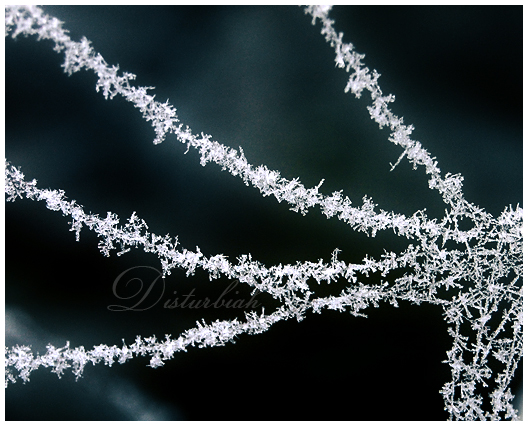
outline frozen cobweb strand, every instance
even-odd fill
[[[79,42],[72,41],[60,21],[34,6],[6,6],[6,36],[32,35],[54,41],[54,50],[64,53],[63,69],[69,74],[85,69],[94,71],[98,77],[96,88],[109,100],[119,94],[135,105],[157,133],[154,143],[161,143],[168,133],[173,133],[179,141],[199,151],[202,166],[211,161],[260,190],[264,196],[272,195],[291,204],[292,210],[305,214],[310,207],[319,206],[326,217],[337,217],[355,229],[374,236],[386,228],[413,241],[402,253],[387,252],[378,260],[366,256],[361,264],[348,264],[338,259],[337,248],[329,263],[298,262],[294,265],[277,265],[268,268],[248,255],[241,255],[235,264],[222,255],[204,256],[198,247],[193,251],[178,247],[178,239],[149,233],[147,224],[134,214],[122,225],[117,215],[108,212],[106,218],[86,212],[82,206],[66,198],[64,191],[38,188],[36,180],[26,181],[22,172],[7,161],[5,165],[5,191],[8,201],[24,198],[45,202],[48,209],[60,212],[71,219],[70,225],[78,240],[84,226],[99,236],[99,248],[106,257],[119,247],[121,256],[132,248],[140,248],[159,257],[164,275],[176,267],[185,269],[190,276],[198,268],[207,271],[212,280],[221,276],[234,278],[274,297],[283,305],[271,314],[246,313],[246,322],[217,320],[211,324],[200,323],[176,339],[137,338],[133,345],[123,347],[100,345],[91,349],[48,346],[46,355],[33,354],[28,346],[6,348],[6,386],[19,378],[26,382],[31,372],[41,366],[48,367],[60,376],[69,368],[80,378],[86,364],[124,362],[134,356],[149,356],[151,367],[159,367],[177,351],[196,345],[200,347],[222,345],[233,340],[236,335],[261,333],[278,321],[295,318],[300,321],[308,310],[331,309],[361,315],[364,308],[386,302],[397,306],[399,301],[441,305],[453,344],[445,361],[451,368],[452,379],[440,391],[451,419],[479,420],[508,418],[517,419],[510,384],[522,355],[522,208],[508,207],[496,218],[464,199],[461,175],[441,174],[436,161],[417,141],[410,139],[413,127],[394,115],[387,106],[395,100],[393,95],[384,96],[378,84],[379,73],[368,69],[362,62],[364,55],[355,52],[352,44],[343,42],[343,33],[337,34],[329,17],[330,7],[311,6],[305,9],[314,20],[322,23],[322,34],[335,50],[337,67],[344,68],[350,75],[345,91],[360,97],[364,89],[371,93],[372,102],[368,112],[381,128],[390,126],[390,140],[404,150],[393,169],[405,156],[414,167],[424,166],[431,189],[438,190],[448,207],[444,218],[430,220],[422,210],[409,217],[381,210],[366,196],[361,207],[353,207],[351,201],[339,191],[327,196],[319,192],[321,184],[307,190],[298,179],[287,180],[265,166],[251,166],[242,152],[221,145],[206,134],[195,135],[178,120],[175,108],[167,102],[159,103],[148,92],[151,87],[136,87],[131,84],[135,76],[108,65],[99,53],[95,52],[86,37]],[[318,298],[310,291],[309,280],[329,283],[342,277],[351,284],[338,295]],[[391,284],[382,279],[379,284],[364,284],[362,278],[379,271],[382,276],[404,270]],[[502,371],[492,371],[487,363],[492,356],[503,365]],[[461,219],[469,219],[472,225],[465,232],[458,227]],[[487,412],[482,408],[485,400],[490,408]]]
[[[109,66],[100,53],[95,52],[90,41],[83,37],[80,42],[71,41],[67,30],[62,29],[62,22],[45,14],[40,8],[33,6],[13,6],[6,8],[6,34],[14,38],[20,35],[36,35],[38,40],[48,39],[53,41],[55,51],[64,53],[64,62],[62,66],[68,75],[85,69],[93,71],[97,76],[96,90],[102,92],[106,99],[112,99],[117,95],[122,96],[140,110],[145,120],[151,122],[156,134],[155,144],[161,143],[168,133],[173,133],[179,141],[197,150],[200,155],[200,163],[204,166],[210,162],[218,164],[221,168],[242,179],[247,186],[251,185],[258,189],[264,196],[273,196],[280,202],[284,201],[291,205],[291,209],[304,215],[312,207],[319,206],[323,214],[329,218],[335,216],[347,223],[355,230],[361,231],[373,236],[380,230],[394,229],[399,235],[414,238],[417,230],[422,226],[421,220],[427,220],[425,216],[416,215],[412,218],[381,210],[378,214],[374,209],[375,205],[368,197],[364,198],[362,207],[354,207],[348,197],[343,197],[342,192],[335,192],[329,197],[318,192],[324,180],[316,186],[308,189],[297,179],[289,180],[281,177],[278,171],[269,170],[265,165],[253,166],[247,161],[242,148],[236,150],[214,141],[210,135],[193,133],[190,128],[179,121],[175,108],[167,102],[161,103],[155,100],[155,96],[147,92],[154,87],[137,87],[132,85],[135,75],[127,72],[119,73],[119,66]],[[434,223],[429,221],[428,227],[435,227]]]
[[[325,6],[308,6],[304,12],[312,16],[312,25],[316,24],[317,20],[321,21],[322,27],[321,34],[325,36],[325,40],[334,48],[336,66],[343,68],[350,74],[348,83],[345,88],[345,93],[349,92],[360,98],[364,89],[371,93],[372,105],[368,107],[371,118],[382,128],[388,126],[391,131],[390,141],[402,147],[404,151],[392,167],[393,170],[405,156],[412,164],[415,170],[419,165],[424,166],[426,174],[430,175],[429,184],[430,188],[438,190],[443,196],[445,202],[453,205],[464,198],[461,191],[463,178],[459,175],[448,174],[443,179],[437,162],[422,146],[420,142],[411,139],[410,135],[414,129],[413,125],[404,125],[403,119],[390,112],[389,104],[395,101],[395,96],[391,94],[384,96],[378,82],[380,75],[376,70],[370,71],[362,61],[366,55],[356,52],[352,43],[343,43],[343,33],[337,33],[334,28],[334,21],[329,18],[328,14],[332,7]]]

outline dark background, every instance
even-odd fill
[[[157,101],[170,100],[184,123],[226,145],[242,149],[251,164],[265,164],[289,179],[297,177],[309,188],[325,178],[321,191],[326,194],[342,189],[357,206],[366,193],[383,209],[408,215],[427,206],[428,216],[442,218],[445,208],[439,195],[429,189],[423,168],[416,171],[405,161],[389,173],[402,150],[387,141],[389,130],[380,131],[365,109],[371,100],[366,91],[360,101],[343,91],[349,77],[334,65],[334,53],[299,7],[45,7],[45,11],[63,21],[74,41],[85,35],[108,62],[137,75],[137,85],[154,86]],[[261,336],[241,336],[236,343],[221,348],[191,349],[153,371],[144,357],[111,367],[89,365],[77,384],[69,371],[61,380],[43,369],[33,373],[29,384],[16,383],[6,390],[6,420],[445,420],[440,389],[450,377],[449,367],[441,362],[451,346],[439,307],[402,305],[397,309],[387,305],[367,309],[368,319],[329,311],[277,324]],[[197,245],[205,255],[226,254],[232,262],[247,252],[268,266],[322,258],[326,263],[337,246],[346,262],[360,262],[366,254],[379,258],[384,249],[401,252],[410,242],[385,232],[372,239],[314,210],[304,218],[211,164],[201,168],[197,155],[170,135],[163,144],[153,147],[154,132],[134,107],[118,97],[110,102],[94,90],[96,77],[86,70],[68,77],[60,67],[64,55],[53,52],[52,42],[20,37],[15,41],[6,37],[6,157],[42,187],[61,189],[93,213],[115,212],[124,221],[134,211],[148,223],[151,233],[177,235],[182,246],[193,251]],[[384,94],[395,94],[394,112],[416,127],[413,137],[438,159],[442,172],[462,173],[466,198],[496,216],[508,205],[522,204],[522,7],[337,7],[330,13],[339,31],[365,56],[364,63],[382,74],[379,82]],[[156,257],[137,251],[108,258],[99,253],[95,236],[85,229],[78,244],[65,218],[46,209],[44,203],[20,201],[6,205],[6,345],[26,344],[43,354],[46,344],[81,346],[132,343],[136,335],[177,336],[200,320],[243,318],[242,309],[163,309],[164,300],[194,291],[195,300],[218,297],[230,283],[226,278],[211,282],[202,271],[189,279],[179,270],[166,278],[162,302],[143,312],[113,312],[106,307],[120,302],[111,290],[117,275],[134,266],[160,267]],[[319,288],[323,294],[338,294],[347,282]],[[250,291],[240,284],[230,297],[250,299]],[[269,311],[277,304],[262,294],[255,299]],[[151,282],[153,271],[143,268],[145,282]]]

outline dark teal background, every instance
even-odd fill
[[[404,161],[392,172],[388,172],[402,151],[387,140],[390,132],[371,121],[366,106],[371,103],[367,91],[359,101],[343,91],[349,77],[334,65],[334,54],[300,7],[88,7],[46,6],[43,10],[63,21],[74,41],[85,35],[110,64],[137,75],[137,85],[155,86],[156,99],[176,106],[180,120],[196,133],[205,132],[222,144],[242,148],[250,164],[265,164],[289,179],[297,177],[309,188],[326,179],[320,191],[326,195],[340,189],[358,206],[366,193],[382,209],[410,215],[425,206],[430,217],[442,218],[445,207],[438,194],[428,189],[424,170],[415,171]],[[124,365],[88,367],[77,384],[69,371],[61,380],[45,371],[33,372],[30,383],[10,385],[6,391],[6,420],[123,420],[140,419],[239,420],[446,420],[440,388],[450,377],[449,367],[441,363],[451,346],[439,307],[402,305],[398,310],[388,305],[367,309],[368,319],[327,311],[276,325],[262,336],[242,336],[228,347],[188,350],[155,371],[146,367],[147,359],[133,360]],[[106,216],[107,210],[118,214],[123,222],[135,210],[155,234],[178,236],[181,246],[193,250],[198,246],[205,255],[225,254],[233,262],[247,252],[268,266],[303,261],[328,261],[337,246],[346,262],[360,262],[366,254],[379,258],[384,249],[400,252],[411,242],[382,231],[375,239],[355,232],[335,218],[329,221],[316,209],[303,217],[211,164],[201,168],[197,155],[170,135],[162,145],[153,146],[154,132],[132,105],[117,97],[111,102],[95,91],[95,74],[83,71],[68,77],[60,67],[64,56],[53,51],[52,42],[20,37],[6,39],[5,156],[42,187],[61,189],[91,212]],[[379,83],[384,93],[397,96],[392,110],[417,129],[412,135],[438,160],[442,172],[462,173],[466,198],[496,216],[508,205],[522,205],[522,7],[337,7],[330,13],[337,26],[365,57],[364,63],[381,74]],[[45,343],[63,346],[68,339],[72,346],[132,343],[136,335],[177,336],[200,320],[243,318],[242,309],[163,309],[162,303],[142,312],[112,312],[106,306],[118,303],[111,286],[118,275],[134,265],[160,268],[156,257],[137,251],[108,259],[98,252],[95,236],[85,229],[78,244],[65,219],[36,202],[19,201],[6,205],[6,345],[32,344],[35,351],[45,352]],[[179,270],[166,278],[163,300],[194,291],[195,299],[217,298],[230,283],[226,278],[210,282],[202,272],[189,279]],[[338,294],[347,282],[321,286],[320,294]],[[249,291],[240,284],[232,298],[251,298]],[[256,300],[270,309],[277,304],[261,294]]]

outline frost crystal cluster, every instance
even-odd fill
[[[440,390],[450,419],[477,420],[517,419],[510,383],[522,356],[522,208],[507,207],[497,218],[465,200],[462,190],[463,176],[442,173],[435,159],[411,135],[414,128],[390,111],[393,95],[384,95],[377,82],[379,74],[365,66],[352,44],[343,42],[343,33],[337,34],[328,15],[330,7],[309,6],[306,10],[312,17],[312,24],[322,23],[322,33],[335,52],[335,64],[350,75],[345,90],[358,98],[367,91],[372,100],[369,112],[380,128],[389,127],[391,132],[389,140],[403,149],[393,168],[404,159],[427,174],[430,189],[439,193],[445,204],[445,216],[440,220],[428,218],[424,211],[418,211],[410,217],[378,209],[368,197],[357,207],[340,191],[327,196],[320,191],[321,184],[307,189],[298,179],[286,180],[275,170],[249,164],[242,149],[236,150],[214,141],[210,135],[194,133],[180,121],[172,104],[157,102],[147,87],[133,86],[135,76],[108,64],[85,37],[79,42],[72,41],[58,19],[45,15],[40,8],[31,6],[6,6],[6,37],[36,35],[38,40],[49,39],[55,43],[54,50],[64,54],[63,70],[69,75],[83,69],[92,70],[97,76],[96,90],[111,99],[118,95],[133,103],[155,130],[154,144],[160,144],[171,132],[182,143],[199,152],[202,166],[212,161],[266,195],[291,204],[291,210],[305,215],[310,208],[319,208],[327,218],[336,217],[354,229],[373,237],[380,231],[389,229],[412,242],[401,253],[387,252],[379,259],[366,256],[361,264],[350,264],[338,259],[339,249],[333,252],[329,263],[300,262],[267,267],[250,255],[241,255],[235,263],[222,254],[207,257],[200,251],[181,247],[176,238],[151,233],[146,222],[135,214],[123,222],[112,212],[103,217],[87,212],[82,205],[68,199],[64,191],[40,188],[35,180],[26,180],[22,171],[7,160],[5,164],[5,190],[7,202],[22,198],[45,202],[47,207],[68,217],[77,240],[84,226],[99,236],[99,249],[106,257],[115,249],[120,255],[135,247],[157,255],[165,276],[175,268],[185,269],[188,276],[200,269],[208,272],[211,279],[227,277],[249,285],[255,291],[266,292],[282,304],[274,312],[247,312],[245,320],[202,322],[175,338],[137,337],[135,342],[121,347],[100,345],[92,349],[48,346],[47,354],[35,356],[27,345],[5,348],[5,386],[20,379],[28,382],[31,372],[41,366],[48,367],[60,376],[69,368],[80,378],[87,363],[123,363],[136,356],[150,356],[150,366],[156,368],[190,345],[202,347],[226,344],[242,333],[257,334],[267,330],[278,321],[294,318],[301,321],[306,313],[330,309],[362,316],[365,308],[387,302],[397,307],[399,301],[440,305],[453,343],[444,362],[451,367],[451,380]],[[308,280],[330,283],[345,278],[349,284],[339,295],[316,298]],[[362,283],[362,277],[378,272],[382,276],[404,270],[392,283],[382,280],[376,285]],[[501,362],[501,370],[493,371],[487,363],[492,357]],[[482,409],[485,400],[490,411]]]

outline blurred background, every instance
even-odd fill
[[[445,208],[438,193],[429,190],[423,168],[416,171],[405,161],[389,173],[402,150],[388,141],[389,130],[380,130],[366,110],[371,98],[366,94],[359,100],[343,92],[349,76],[334,66],[334,54],[300,7],[200,7],[44,6],[45,12],[63,21],[74,41],[86,36],[109,63],[137,75],[136,85],[155,86],[156,99],[174,104],[183,123],[225,145],[242,148],[250,164],[263,164],[311,187],[326,179],[320,191],[326,195],[341,189],[357,206],[366,193],[382,209],[409,215],[426,207],[429,217],[442,218]],[[439,307],[402,305],[396,309],[387,304],[365,310],[368,319],[328,311],[275,325],[263,335],[243,336],[225,347],[188,350],[154,371],[144,357],[111,367],[88,366],[78,383],[68,371],[61,380],[43,369],[32,373],[30,384],[15,383],[6,389],[6,420],[446,420],[440,388],[450,377],[449,367],[442,363],[451,344]],[[20,37],[6,40],[5,157],[43,188],[61,189],[92,213],[114,212],[124,221],[135,211],[155,234],[177,236],[182,247],[193,251],[197,245],[206,256],[224,253],[232,262],[245,253],[269,266],[307,260],[328,262],[336,246],[345,262],[360,262],[367,255],[379,258],[384,249],[400,252],[411,242],[384,231],[372,239],[315,210],[303,217],[272,198],[266,198],[214,164],[199,166],[199,155],[170,136],[161,145],[153,146],[154,131],[133,106],[117,96],[110,102],[94,90],[96,76],[84,70],[69,77],[61,70],[63,55],[52,51],[52,42]],[[331,14],[343,36],[365,55],[364,64],[379,72],[382,91],[396,95],[392,110],[417,129],[412,133],[437,160],[442,171],[463,174],[465,198],[496,216],[507,206],[522,205],[522,7],[372,7],[335,7]],[[6,255],[6,346],[25,344],[44,354],[46,344],[80,346],[132,344],[136,336],[177,336],[200,320],[244,318],[243,309],[165,309],[164,302],[192,293],[194,300],[251,299],[250,289],[223,278],[211,282],[203,271],[189,278],[178,269],[153,289],[146,310],[117,312],[108,306],[134,302],[140,281],[113,288],[117,276],[133,267],[145,284],[153,282],[160,267],[157,257],[138,251],[106,258],[98,250],[96,237],[86,229],[77,243],[66,218],[46,209],[44,203],[18,201],[6,205],[5,239]],[[319,294],[338,294],[347,282],[320,285]],[[264,294],[253,298],[268,311],[278,305]],[[520,395],[521,370],[514,384]]]

